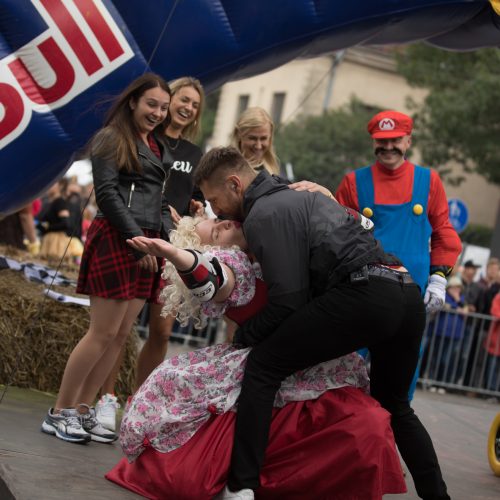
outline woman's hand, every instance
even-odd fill
[[[158,271],[158,266],[157,259],[151,255],[145,255],[145,256],[141,258],[138,262],[139,267],[148,271],[155,273]]]
[[[193,267],[195,263],[195,257],[193,252],[177,248],[170,243],[164,240],[156,238],[148,238],[144,236],[138,236],[131,239],[127,239],[127,243],[133,248],[141,252],[159,257],[163,257],[171,262],[177,270],[187,270]]]
[[[164,240],[157,238],[148,238],[144,236],[138,236],[131,239],[126,240],[127,244],[136,250],[148,254],[146,257],[150,257],[156,261],[156,259],[152,256],[170,258],[177,252],[177,249],[172,245]],[[140,264],[144,257],[139,262]]]
[[[199,201],[192,199],[191,198],[189,212],[192,217],[199,216],[203,216],[205,212],[205,208],[203,202]]]
[[[288,187],[297,191],[319,192],[332,199],[337,201],[331,192],[325,187],[316,183],[309,181],[304,180],[302,181],[296,182],[289,185]]]
[[[181,217],[175,208],[170,205],[168,205],[171,214],[172,220],[175,225],[177,225],[181,219]]]

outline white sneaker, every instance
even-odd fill
[[[254,494],[253,490],[249,489],[244,489],[233,492],[229,490],[227,486],[226,486],[219,497],[222,500],[226,500],[230,499],[235,500],[254,500]]]
[[[100,398],[95,407],[96,413],[96,417],[100,424],[107,429],[116,432],[116,410],[121,407],[117,400],[116,396],[109,394],[105,394]]]
[[[78,406],[83,406],[87,407],[87,413],[81,414],[82,428],[91,436],[91,440],[98,442],[105,443],[111,443],[115,441],[118,437],[114,432],[107,429],[102,426],[95,416],[95,408],[89,408],[87,405],[81,404]]]

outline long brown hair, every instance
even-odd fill
[[[193,77],[186,76],[174,80],[169,83],[170,88],[172,93],[172,97],[181,89],[185,87],[191,87],[196,90],[200,97],[200,104],[197,111],[197,115],[195,120],[183,129],[181,134],[183,138],[192,142],[197,138],[201,130],[201,119],[205,104],[205,95],[203,87],[200,81]]]
[[[136,140],[138,131],[133,118],[133,113],[130,107],[130,101],[137,102],[144,93],[153,88],[159,87],[171,95],[171,91],[167,82],[161,76],[151,73],[146,73],[130,83],[116,99],[107,114],[104,123],[104,127],[97,132],[91,142],[91,154],[114,160],[119,169],[123,168],[129,171],[141,171],[137,151]]]

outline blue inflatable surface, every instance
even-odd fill
[[[83,145],[101,124],[106,100],[118,93],[135,77],[150,70],[170,79],[185,75],[197,76],[209,91],[229,80],[245,77],[269,70],[298,56],[310,56],[363,44],[392,44],[425,40],[437,46],[453,50],[469,50],[500,45],[500,0],[349,0],[251,0],[1,0],[0,12],[0,216],[9,213],[31,201],[66,170],[75,151]]]

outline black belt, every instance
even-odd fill
[[[400,283],[401,284],[407,284],[414,283],[409,272],[403,272],[380,265],[374,264],[368,264],[355,271],[354,271],[349,274],[348,281],[353,284],[362,284],[368,282],[370,276]]]

